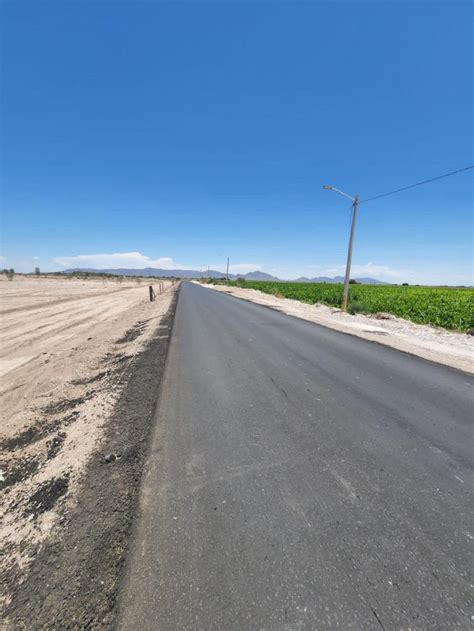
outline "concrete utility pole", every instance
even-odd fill
[[[229,257],[227,257],[227,264],[226,275],[226,279],[229,280]]]
[[[352,201],[352,206],[353,210],[347,258],[343,294],[341,309],[343,312],[347,312],[348,299],[349,293],[349,285],[351,269],[353,244],[359,202],[359,198],[358,194],[353,197],[334,187],[329,185],[325,185],[322,187],[326,190],[332,190],[348,198]]]

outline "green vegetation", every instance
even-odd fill
[[[417,323],[428,324],[461,331],[466,331],[474,327],[474,290],[470,288],[462,288],[351,284],[349,296],[349,311],[355,313],[390,313]],[[225,281],[224,284],[256,289],[277,296],[294,299],[311,304],[321,303],[331,306],[341,306],[343,284],[321,283],[306,283],[259,281],[248,281],[243,282],[235,281]]]
[[[5,268],[3,271],[9,281],[12,281],[15,275],[15,272],[13,268],[7,269]]]

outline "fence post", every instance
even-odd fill
[[[149,286],[149,296],[150,302],[153,302],[155,299],[155,293],[153,287],[154,286]]]

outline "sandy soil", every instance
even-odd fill
[[[6,553],[3,557],[2,570],[7,571],[14,566],[27,567],[56,524],[59,510],[74,504],[76,491],[82,474],[93,453],[102,447],[106,456],[106,445],[100,445],[105,425],[125,385],[123,376],[152,336],[159,337],[162,316],[168,311],[174,292],[171,281],[165,281],[164,290],[153,303],[149,302],[148,285],[144,280],[140,286],[134,281],[87,280],[17,277],[11,282],[0,280],[0,365],[1,371],[0,404],[2,409],[0,478],[2,511],[1,536]],[[158,294],[157,281],[153,284]]]
[[[320,305],[310,305],[295,300],[277,297],[256,290],[220,285],[203,285],[210,289],[222,292],[281,311],[286,314],[310,321],[336,330],[386,345],[401,351],[410,353],[429,360],[472,373],[474,373],[474,337],[466,334],[451,332],[441,328],[416,324],[389,314],[353,315],[343,313],[338,309]]]

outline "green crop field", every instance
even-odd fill
[[[466,331],[474,327],[474,290],[470,288],[460,288],[409,286],[369,285],[350,285],[349,296],[349,312],[354,313],[390,313],[417,323],[428,324],[461,331]],[[256,289],[263,292],[312,304],[320,303],[332,306],[341,306],[343,284],[278,282],[268,281],[226,281],[225,284]]]

